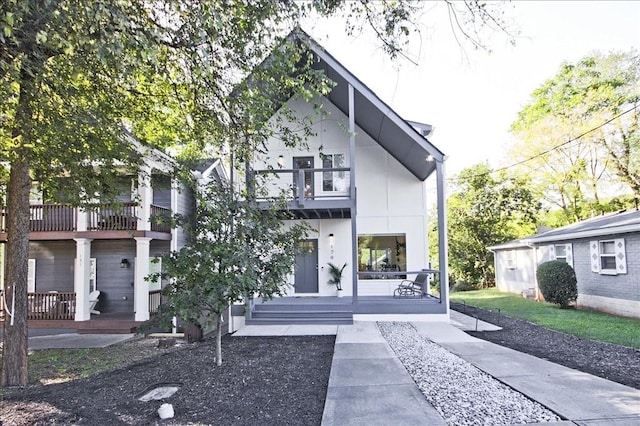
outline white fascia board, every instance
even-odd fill
[[[438,161],[444,161],[444,154],[436,147],[430,143],[414,129],[393,110],[376,96],[372,94],[371,90],[361,82],[333,58],[323,49],[310,40],[309,45],[310,49],[335,70],[339,70],[340,75],[355,89],[366,97],[371,102],[395,124],[402,129],[418,144],[427,151]]]
[[[506,243],[487,247],[487,250],[494,252],[497,250],[502,250],[513,249],[529,247],[528,240],[520,240],[509,243]]]
[[[564,234],[560,234],[549,236],[544,236],[523,240],[535,245],[541,243],[557,241],[573,240],[578,239],[602,236],[637,232],[640,233],[640,225],[636,224],[631,225],[614,227],[609,227],[585,231],[572,232]]]

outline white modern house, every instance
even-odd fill
[[[288,194],[286,210],[298,220],[305,220],[314,230],[307,241],[302,241],[295,272],[290,278],[286,297],[266,303],[253,300],[246,315],[248,323],[300,323],[334,319],[340,321],[389,319],[422,320],[448,319],[448,298],[444,172],[444,154],[427,139],[432,126],[404,120],[332,56],[306,34],[299,32],[297,36],[313,55],[315,69],[321,70],[336,84],[327,96],[308,101],[294,97],[285,102],[298,117],[313,117],[313,135],[306,139],[304,148],[288,148],[276,137],[270,139],[266,154],[257,155],[247,171],[249,181],[258,177],[266,181],[267,193],[257,200],[268,206],[271,198],[283,191]],[[441,282],[438,294],[414,298],[394,298],[393,293],[404,278],[415,280],[417,274],[425,270]],[[439,270],[431,270],[427,242],[427,205],[437,206],[439,237]],[[328,262],[341,266],[346,263],[342,282],[344,297],[336,299],[336,287],[329,284]],[[427,197],[425,180],[435,174],[438,194],[434,200]],[[313,116],[319,105],[325,114]],[[236,320],[241,313],[235,310]]]

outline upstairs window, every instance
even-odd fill
[[[336,171],[338,172],[323,171],[323,180],[322,187],[324,192],[345,192],[349,189],[347,184],[348,176],[346,171]],[[345,168],[345,154],[321,154],[322,166],[323,169],[338,168]]]

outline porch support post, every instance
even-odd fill
[[[349,153],[350,175],[350,197],[352,202],[351,213],[351,229],[352,251],[352,304],[358,304],[358,248],[356,219],[357,213],[356,188],[355,172],[356,162],[355,164],[356,148],[355,109],[354,102],[354,88],[350,83],[348,87],[349,113]]]
[[[76,254],[74,272],[74,291],[76,296],[74,321],[83,321],[90,320],[89,303],[89,290],[90,273],[91,243],[92,239],[86,238],[75,238],[76,246]]]
[[[178,210],[178,200],[180,187],[180,183],[178,179],[171,178],[171,215],[176,214]],[[170,251],[178,251],[178,227],[172,227],[171,232],[172,237],[170,244]]]
[[[448,270],[448,255],[447,232],[446,199],[445,176],[444,158],[443,160],[436,160],[437,196],[438,237],[438,244],[440,280],[440,298],[446,309],[447,316],[449,313],[449,293]]]
[[[136,253],[134,283],[134,299],[135,321],[145,321],[150,318],[149,309],[149,284],[144,278],[149,274],[150,250],[150,244],[151,238],[145,237],[136,237]]]
[[[151,229],[150,217],[151,215],[151,205],[153,197],[153,192],[151,184],[151,168],[147,166],[143,166],[139,171],[138,180],[138,188],[137,193],[139,205],[137,214],[138,220],[137,229],[140,230],[147,231]]]

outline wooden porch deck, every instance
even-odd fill
[[[50,334],[76,333],[83,334],[124,334],[135,333],[141,322],[135,321],[133,313],[110,313],[112,314],[91,315],[91,319],[87,321],[59,320],[54,319],[40,320],[28,320],[27,324],[30,336]]]

